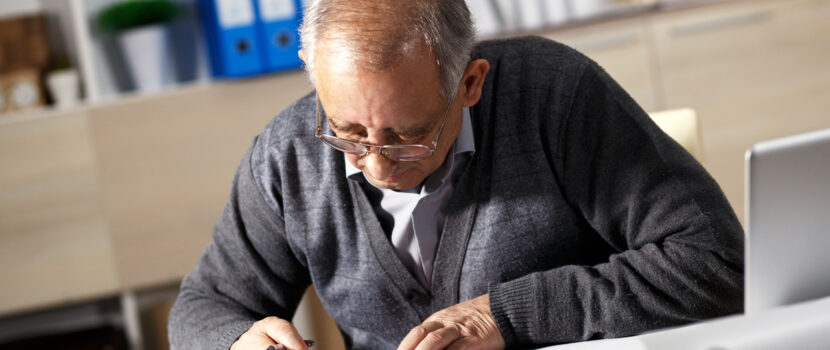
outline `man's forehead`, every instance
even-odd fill
[[[413,120],[404,116],[399,117],[391,120],[395,120],[387,125],[379,126],[386,132],[404,135],[413,136],[425,134],[431,131],[434,125],[433,117],[426,120]],[[358,120],[353,121],[341,120],[335,116],[327,115],[328,120],[333,129],[340,132],[360,132],[366,130],[368,125],[364,125]]]
[[[324,47],[316,61],[316,83],[322,106],[333,128],[339,131],[347,131],[359,128],[392,130],[397,133],[412,135],[432,126],[434,120],[438,118],[433,115],[446,104],[442,96],[437,64],[433,61],[431,67],[425,58],[435,58],[427,49],[415,55],[402,56],[395,65],[379,72],[368,69],[349,61],[352,59],[351,53],[332,48],[328,45]]]

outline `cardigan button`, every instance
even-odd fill
[[[405,296],[404,296],[407,301],[417,303],[424,303],[426,299],[423,294],[416,290],[412,289],[411,289],[406,292]]]

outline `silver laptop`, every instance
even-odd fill
[[[776,306],[830,296],[830,129],[758,143],[746,153],[746,220],[747,226],[745,303],[746,313],[750,314]]]

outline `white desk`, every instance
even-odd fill
[[[822,350],[830,348],[830,297],[820,299],[774,309],[750,315],[738,315],[721,318],[682,327],[648,333],[633,337],[593,341],[545,347],[544,350],[768,350],[796,349],[801,350]]]

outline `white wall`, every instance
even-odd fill
[[[42,5],[40,0],[4,0],[0,2],[0,19],[3,19],[20,15],[35,13],[42,11]]]

